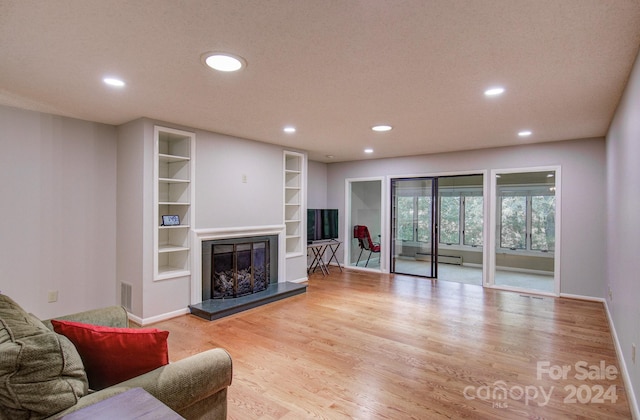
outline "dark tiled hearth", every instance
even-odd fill
[[[198,304],[188,306],[192,314],[208,320],[214,320],[269,303],[306,292],[307,284],[301,284],[289,282],[271,284],[266,290],[256,293],[236,298],[215,299],[211,299]]]

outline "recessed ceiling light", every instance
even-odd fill
[[[531,135],[532,133],[532,131],[528,130],[524,130],[519,132],[518,131],[518,136],[522,137],[526,137]]]
[[[326,155],[326,158],[331,159],[332,159],[336,156],[332,155]]]
[[[203,55],[203,60],[206,65],[213,69],[224,72],[232,72],[237,71],[241,69],[246,66],[246,62],[243,58],[236,55],[225,53],[208,53]]]
[[[371,128],[373,131],[382,132],[388,131],[392,130],[392,126],[388,125],[376,125]]]
[[[373,149],[369,148],[365,149],[364,148],[364,152],[368,154],[373,153]]]
[[[292,133],[296,132],[296,128],[291,126],[288,126],[284,127],[283,131],[287,133]]]
[[[506,90],[502,87],[493,87],[488,89],[484,91],[485,96],[497,96],[502,94]]]
[[[118,87],[123,87],[125,86],[125,82],[117,78],[105,77],[103,80],[104,83],[111,86]]]

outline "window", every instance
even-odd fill
[[[430,196],[419,196],[421,197],[416,197],[417,201],[418,211],[418,217],[417,221],[418,229],[418,236],[417,240],[420,242],[431,243],[431,211],[432,201]]]
[[[443,245],[460,245],[476,247],[482,246],[483,238],[483,199],[481,189],[467,188],[463,190],[443,189],[440,192],[440,236],[439,243]]]
[[[484,205],[483,198],[482,175],[471,175],[469,176],[456,176],[439,178],[439,182],[445,185],[438,188],[438,204],[439,243],[443,245],[478,247],[483,245],[483,209]],[[418,179],[414,181],[407,181],[395,191],[395,215],[396,239],[417,244],[430,244],[432,240],[432,207],[431,184]]]
[[[464,227],[463,244],[469,246],[477,247],[483,245],[483,199],[482,195],[469,195],[464,197]]]
[[[439,243],[446,245],[462,245],[475,247],[482,246],[483,240],[483,199],[481,189],[461,191],[446,190],[441,192],[439,197],[440,207],[440,234]],[[431,243],[431,220],[430,216],[431,202],[431,196],[409,195],[397,197],[398,240],[427,243]]]
[[[397,199],[397,230],[398,228],[397,238],[404,241],[414,241],[414,213],[415,207],[414,203],[415,201],[414,197],[408,196],[399,196]]]
[[[513,250],[526,248],[526,238],[527,234],[526,223],[526,196],[518,196],[509,195],[500,197],[501,218],[500,243],[500,248],[507,248]]]
[[[500,240],[499,247],[504,249],[515,250],[542,251],[542,252],[555,251],[555,193],[552,188],[542,187],[533,189],[516,189],[502,190],[499,197],[500,225]]]
[[[398,224],[398,239],[405,241],[416,241],[429,243],[431,239],[430,219],[431,197],[419,196],[397,196],[398,204],[397,212]]]
[[[531,250],[546,251],[555,251],[555,196],[549,195],[531,196],[531,215],[532,219],[531,228]]]
[[[440,199],[440,243],[449,245],[456,244],[460,244],[461,199],[460,195],[445,195],[441,194]]]

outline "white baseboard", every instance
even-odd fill
[[[362,266],[343,266],[343,269],[347,269],[355,271],[359,271],[375,273],[385,273],[385,271],[384,271],[379,268],[370,268]]]
[[[308,277],[303,277],[303,278],[291,280],[288,280],[288,282],[297,283],[301,283],[308,282]]]
[[[603,298],[594,297],[582,295],[577,295],[564,293],[560,293],[559,297],[564,298],[580,300],[599,302],[606,303],[605,299]]]
[[[130,313],[128,313],[129,320],[141,326],[143,326],[162,321],[169,319],[186,314],[190,314],[190,310],[187,308],[182,309],[155,316],[147,318],[141,318],[134,315]]]
[[[638,406],[638,402],[635,397],[635,393],[630,378],[622,350],[612,318],[608,306],[606,299],[602,299],[614,343],[614,345],[621,369],[622,376],[625,387],[627,391],[627,398],[629,402],[631,413],[634,420],[640,420],[640,411]]]
[[[463,262],[462,266],[472,268],[478,268],[482,269],[483,268],[483,264],[477,263],[469,263]]]
[[[496,266],[496,271],[504,271],[520,273],[540,275],[553,276],[553,272],[539,270],[520,268],[511,267],[503,266]]]

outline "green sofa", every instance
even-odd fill
[[[89,390],[82,362],[75,348],[67,338],[53,332],[50,320],[42,322],[24,310],[6,295],[0,294],[0,419],[55,419],[130,389],[140,387],[187,419],[225,419],[227,411],[227,389],[232,379],[232,360],[224,349],[212,349],[164,366],[115,385],[93,392]],[[116,306],[55,318],[59,319],[109,327],[128,327],[127,311],[122,307]]]

